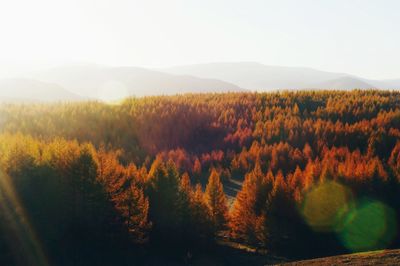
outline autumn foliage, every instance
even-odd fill
[[[297,92],[210,94],[125,99],[120,105],[108,105],[97,102],[58,104],[36,104],[24,105],[4,104],[0,106],[0,168],[2,175],[6,175],[31,219],[32,226],[43,241],[48,253],[60,240],[67,249],[76,238],[123,239],[134,245],[147,245],[192,248],[225,239],[291,256],[315,256],[349,251],[348,246],[339,240],[335,231],[323,226],[316,229],[302,212],[311,192],[320,186],[332,182],[350,191],[356,206],[360,199],[376,200],[397,214],[395,224],[399,222],[400,197],[400,92],[354,90],[349,92],[337,91],[301,91]],[[12,210],[12,201],[6,200],[8,208],[0,214],[2,232],[10,232],[0,239],[4,246],[13,231],[6,225],[8,220],[16,215]],[[398,246],[400,238],[395,234],[383,247]],[[0,197],[7,198],[7,192],[2,184]]]

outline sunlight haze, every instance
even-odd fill
[[[268,65],[310,67],[327,71],[344,72],[372,79],[399,78],[400,56],[398,50],[400,39],[397,28],[400,23],[398,12],[400,5],[398,1],[346,0],[332,1],[213,1],[209,0],[199,1],[176,0],[168,1],[76,0],[62,1],[40,0],[36,1],[14,0],[0,3],[0,77],[9,77],[24,72],[61,65],[80,63],[93,63],[111,66],[162,67],[213,62],[255,61]]]
[[[0,0],[0,265],[85,265],[89,266],[202,265],[240,266],[291,265],[400,265],[400,49],[400,0],[60,0]]]

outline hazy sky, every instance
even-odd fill
[[[154,67],[224,61],[255,61],[269,65],[304,66],[330,71],[351,73],[368,78],[400,78],[400,1],[392,0],[276,0],[272,1],[230,0],[79,0],[1,0],[0,7],[0,75],[12,74],[16,68],[28,70],[34,67],[45,67],[62,64],[81,63],[95,63],[109,65],[124,65]]]

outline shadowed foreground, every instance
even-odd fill
[[[316,259],[300,261],[282,264],[283,265],[400,265],[400,250],[396,249],[397,250],[387,250],[367,252],[329,257]]]

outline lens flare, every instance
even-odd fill
[[[378,201],[365,201],[358,205],[361,205],[348,214],[342,231],[339,237],[345,247],[352,251],[362,251],[386,248],[391,242],[397,233],[396,218],[395,212],[384,204]]]
[[[123,83],[115,81],[108,81],[101,86],[99,91],[98,94],[98,98],[100,99],[106,103],[111,104],[118,104],[124,99],[129,96],[129,92],[127,88]]]
[[[315,231],[322,232],[338,231],[342,228],[345,215],[352,207],[352,193],[344,186],[334,181],[327,181],[316,186],[307,193],[302,208],[302,214],[306,221]]]
[[[366,199],[359,201],[354,201],[354,197],[350,190],[343,185],[333,181],[328,181],[319,184],[313,188],[306,194],[301,211],[305,220],[312,229],[317,232],[334,232],[342,243],[344,247],[353,252],[364,251],[387,248],[397,234],[397,223],[395,211],[379,201],[370,199]]]
[[[18,256],[16,259],[21,262],[17,264],[44,265],[48,265],[48,263],[38,239],[31,225],[23,207],[15,191],[11,178],[6,174],[0,170],[0,211],[6,225],[7,230],[2,232],[7,234],[6,239],[11,240],[10,246],[14,249],[13,251],[18,252]]]

